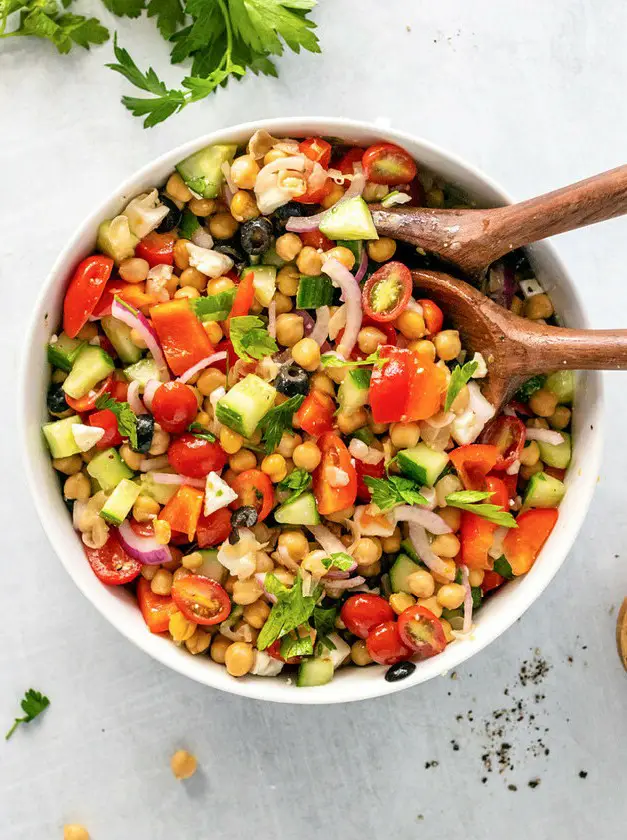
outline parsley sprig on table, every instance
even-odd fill
[[[23,723],[28,723],[32,721],[51,704],[47,696],[31,688],[26,693],[20,704],[22,709],[25,714],[24,717],[20,717],[16,718],[12,726],[5,736],[5,740],[8,740],[13,734],[19,725]]]
[[[69,53],[73,46],[80,46],[88,50],[91,45],[103,44],[109,37],[109,32],[96,18],[73,14],[65,11],[70,5],[72,0],[15,0],[0,0],[0,38],[32,36],[50,41],[61,54]],[[9,18],[18,12],[17,27],[7,30]]]

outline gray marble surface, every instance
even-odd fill
[[[15,374],[31,302],[61,245],[90,208],[137,167],[179,142],[218,126],[259,117],[309,113],[390,119],[393,125],[423,135],[483,167],[516,196],[526,197],[625,162],[626,111],[624,106],[626,7],[622,0],[477,1],[323,0],[317,12],[324,55],[283,58],[279,80],[249,78],[149,133],[117,103],[127,84],[102,66],[112,48],[62,58],[26,39],[3,43],[0,52],[0,274],[4,296],[0,312],[4,410],[0,448],[4,477],[0,510],[3,579],[0,630],[0,719],[8,729],[23,691],[31,685],[48,693],[53,703],[47,714],[0,747],[0,837],[4,840],[55,840],[65,821],[83,822],[97,840],[176,840],[257,837],[263,840],[460,837],[469,840],[544,838],[623,838],[626,819],[625,762],[627,680],[614,649],[614,610],[627,591],[625,492],[626,375],[607,375],[606,452],[595,500],[571,555],[546,593],[510,631],[453,675],[391,697],[342,707],[279,707],[220,694],[169,672],[132,647],[83,599],[56,559],[34,514],[16,447]],[[560,238],[556,245],[578,283],[596,327],[624,326],[627,307],[624,248],[626,221],[620,220]],[[165,52],[147,21],[119,25],[138,62],[165,65]],[[174,783],[167,761],[180,745],[196,752],[202,770],[188,785]],[[521,663],[532,658],[534,678],[521,685]],[[497,710],[519,705],[520,711],[499,716]]]

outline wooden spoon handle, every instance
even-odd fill
[[[616,217],[627,213],[627,164],[617,168],[527,201],[484,212],[488,223],[483,239],[481,262],[485,266],[514,249],[527,245],[545,238]]]
[[[508,356],[507,367],[512,375],[525,375],[547,373],[558,370],[627,370],[627,330],[578,330],[540,325],[530,325],[528,321],[519,335],[513,336],[519,352],[514,349]]]

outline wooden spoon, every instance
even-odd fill
[[[498,305],[468,284],[443,273],[419,270],[412,272],[414,284],[442,307],[460,334],[464,346],[472,352],[479,351],[487,363],[488,375],[481,383],[483,395],[498,409],[507,402],[524,381],[536,374],[544,374],[559,370],[627,370],[627,330],[575,330],[539,324],[516,315]]]
[[[627,164],[575,184],[521,203],[498,208],[447,210],[399,207],[384,209],[379,206],[373,209],[372,216],[379,234],[415,245],[462,269],[465,274],[473,278],[479,278],[491,263],[513,250],[548,237],[619,216],[627,213]]]
[[[627,671],[627,598],[625,598],[620,608],[617,620],[616,635],[618,650],[623,666]]]

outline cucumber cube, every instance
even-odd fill
[[[90,461],[87,466],[87,471],[89,475],[97,481],[103,491],[107,492],[115,489],[120,482],[124,479],[129,479],[133,477],[133,472],[125,463],[120,456],[116,449],[110,448],[101,452]]]
[[[216,404],[216,417],[220,422],[246,438],[252,437],[260,421],[273,405],[276,395],[276,389],[271,385],[254,374],[249,374],[242,380],[234,385]]]
[[[419,443],[417,446],[398,452],[398,463],[402,472],[422,485],[433,486],[441,473],[448,463],[449,457],[447,453],[434,450],[424,443]]]
[[[115,488],[103,507],[100,512],[100,516],[107,521],[115,525],[120,525],[128,515],[132,508],[140,493],[140,488],[136,483],[125,478],[120,481]]]
[[[53,458],[64,458],[78,453],[81,451],[74,437],[72,428],[74,425],[81,424],[81,418],[77,414],[57,421],[46,424],[42,427],[43,433]]]

